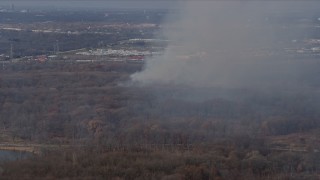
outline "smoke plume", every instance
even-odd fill
[[[238,3],[234,2],[203,2],[189,1],[184,4],[178,13],[173,16],[168,17],[168,21],[164,26],[164,34],[171,42],[166,49],[163,55],[151,58],[147,60],[144,70],[131,76],[132,81],[141,84],[179,84],[197,87],[207,87],[273,89],[282,89],[302,87],[306,81],[304,78],[305,73],[309,71],[309,67],[312,63],[307,65],[302,60],[289,55],[285,51],[286,48],[298,46],[296,38],[301,38],[301,30],[290,29],[290,24],[281,20],[286,18],[292,9],[297,10],[290,7],[286,4],[275,4],[247,2]],[[298,39],[298,43],[302,41]]]

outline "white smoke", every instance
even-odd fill
[[[172,42],[162,56],[157,57],[147,60],[144,70],[131,76],[132,81],[144,84],[164,83],[175,84],[180,84],[199,87],[258,88],[283,88],[301,85],[300,76],[306,69],[301,69],[301,62],[290,58],[283,53],[285,47],[291,46],[292,41],[288,39],[282,38],[291,29],[285,29],[284,25],[280,25],[274,22],[270,22],[269,15],[280,13],[285,14],[289,11],[287,4],[274,4],[251,2],[226,2],[188,1],[183,6],[175,17],[170,17],[166,28],[163,34]]]

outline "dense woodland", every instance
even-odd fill
[[[240,89],[223,89],[213,88],[199,89],[190,87],[164,84],[152,86],[142,86],[129,83],[129,75],[142,69],[142,64],[125,62],[73,63],[52,62],[42,63],[20,63],[6,64],[0,72],[0,126],[2,134],[0,138],[2,143],[34,143],[48,145],[57,145],[61,148],[43,148],[40,154],[23,160],[1,163],[1,177],[9,179],[45,178],[50,179],[62,178],[79,179],[230,179],[318,179],[320,171],[319,140],[319,94],[315,91],[306,93],[296,92],[269,92]]]
[[[11,161],[0,162],[0,179],[158,179],[167,180],[174,179],[203,180],[241,179],[245,180],[290,179],[294,180],[309,179],[320,179],[320,129],[319,64],[313,55],[306,62],[312,63],[314,68],[305,74],[303,78],[310,87],[272,91],[267,89],[203,88],[169,84],[140,85],[130,81],[130,75],[143,69],[143,63],[102,61],[89,63],[76,63],[69,59],[48,61],[41,63],[33,61],[0,61],[0,146],[8,144],[38,146],[37,152],[27,158]],[[63,56],[65,51],[80,48],[112,47],[119,48],[152,48],[146,43],[124,43],[131,38],[155,38],[168,11],[125,10],[77,11],[31,11],[26,13],[16,12],[0,12],[0,22],[3,26],[0,32],[0,54],[8,59],[12,45],[14,58],[53,54],[58,42],[60,47],[58,57]],[[282,19],[277,16],[269,18],[272,23],[287,24],[288,28],[281,28],[285,33],[284,40],[318,38],[318,27],[307,31],[305,26],[296,29],[297,22],[301,15]],[[62,33],[32,32],[37,29],[44,30],[53,30],[60,29]],[[157,25],[146,29],[139,25],[153,23]],[[303,37],[295,37],[294,31],[303,31]],[[300,54],[296,59],[305,58],[305,54]],[[22,30],[6,29],[6,27],[18,28]],[[160,44],[161,49],[165,48],[165,44]],[[318,23],[317,17],[312,20]],[[80,33],[64,33],[70,31]]]

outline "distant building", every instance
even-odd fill
[[[38,55],[40,56],[36,56],[35,61],[42,62],[44,62],[48,60],[47,56],[45,55]]]
[[[143,61],[145,57],[140,55],[131,55],[133,56],[129,56],[128,59],[128,60],[135,61]]]

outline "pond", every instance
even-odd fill
[[[25,159],[33,156],[33,153],[29,152],[21,151],[5,150],[0,150],[0,162],[11,161],[19,160],[21,159]]]

